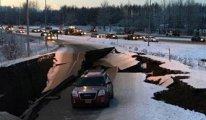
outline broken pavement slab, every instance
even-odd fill
[[[132,55],[119,53],[109,53],[108,55],[98,61],[96,64],[98,64],[110,67],[117,67],[121,70],[128,68],[135,65],[139,63],[139,61],[137,61],[134,57],[133,59]]]

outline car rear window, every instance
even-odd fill
[[[97,77],[83,77],[79,78],[77,82],[77,86],[103,86],[105,83],[104,77],[103,76],[99,76]]]

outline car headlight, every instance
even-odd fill
[[[201,39],[201,41],[204,41],[204,39]]]
[[[133,37],[133,41],[135,38],[136,37]]]
[[[74,97],[78,97],[78,95],[77,91],[72,91],[72,96]]]
[[[105,90],[101,90],[98,92],[98,96],[102,96],[105,95]]]

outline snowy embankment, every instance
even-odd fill
[[[154,93],[159,91],[166,90],[166,88],[165,88],[151,84],[146,84],[148,83],[143,82],[145,78],[145,74],[139,73],[118,73],[114,82],[115,86],[122,86],[120,87],[115,87],[114,89],[115,93],[115,97],[118,102],[118,105],[111,105],[110,109],[106,109],[99,114],[97,120],[107,120],[111,119],[116,120],[123,120],[127,119],[132,120],[204,120],[206,119],[204,114],[188,110],[186,110],[182,108],[151,99]],[[129,77],[131,79],[128,79],[128,75]]]
[[[166,43],[162,42],[154,43],[150,42],[150,46],[148,46],[147,42],[139,41],[131,41],[119,39],[118,40],[114,39],[96,38],[85,37],[69,36],[62,35],[59,38],[75,44],[93,44],[101,46],[115,46],[119,51],[129,53],[125,51],[138,52],[142,52],[148,55],[145,56],[165,63],[160,66],[161,67],[166,68],[172,70],[181,70],[184,72],[189,72],[189,77],[191,78],[185,79],[183,81],[196,88],[206,88],[206,79],[205,81],[206,76],[204,73],[206,69],[206,63],[201,61],[202,59],[206,59],[206,52],[205,54],[206,49],[205,45],[186,44],[170,43]],[[163,81],[168,79],[168,77],[162,76]],[[169,49],[170,51],[170,55],[171,61],[169,61]],[[174,77],[174,75],[170,75],[169,77]],[[158,78],[154,78],[152,79],[156,79]]]
[[[30,38],[30,56],[31,57],[27,58],[27,47],[26,36],[17,35],[13,34],[4,34],[3,38],[5,39],[4,43],[0,45],[0,66],[7,66],[11,64],[18,63],[19,61],[23,61],[34,57],[37,57],[44,54],[54,51],[58,48],[59,48],[59,46],[52,42],[48,42],[46,47],[45,42],[39,38]]]

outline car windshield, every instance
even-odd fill
[[[103,76],[99,76],[97,77],[83,77],[79,78],[77,82],[77,86],[103,86],[105,83],[104,77]]]

